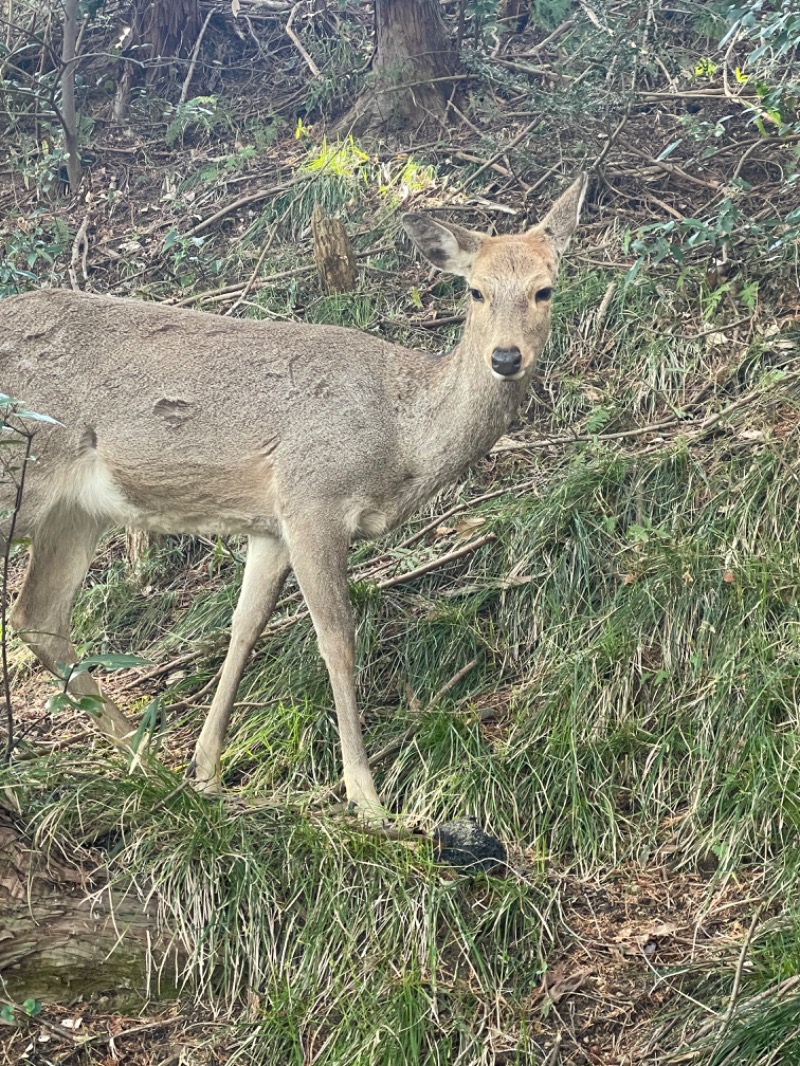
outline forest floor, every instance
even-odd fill
[[[759,121],[750,89],[732,75],[747,46],[723,47],[722,19],[649,5],[618,3],[500,39],[490,63],[479,24],[463,46],[467,77],[445,130],[365,145],[332,128],[370,44],[365,12],[307,16],[303,37],[325,74],[312,80],[277,17],[219,73],[233,38],[222,16],[211,25],[189,104],[176,105],[174,84],[141,93],[126,124],[112,122],[97,79],[82,193],[72,198],[29,115],[7,123],[0,183],[0,297],[43,284],[135,296],[226,314],[352,325],[427,351],[447,351],[459,334],[464,286],[413,259],[398,222],[403,209],[428,210],[473,229],[510,233],[534,222],[581,169],[593,175],[583,221],[555,295],[553,337],[521,416],[488,457],[396,535],[352,553],[352,597],[358,616],[358,681],[369,751],[407,739],[375,772],[389,806],[425,830],[457,816],[473,816],[508,846],[508,867],[472,877],[439,865],[424,841],[384,842],[350,824],[329,794],[340,773],[330,691],[296,587],[290,583],[242,682],[224,768],[225,802],[200,802],[180,785],[219,668],[242,567],[242,542],[169,537],[131,564],[121,531],[104,542],[74,613],[81,654],[141,653],[151,665],[108,673],[106,687],[132,716],[151,716],[160,733],[156,763],[135,773],[91,735],[78,711],[44,709],[53,685],[18,647],[13,651],[16,758],[0,772],[0,793],[35,850],[57,845],[158,903],[159,919],[187,952],[181,996],[133,1006],[120,994],[37,1003],[0,1024],[0,1066],[192,1066],[203,1063],[452,1064],[795,1066],[800,1062],[800,849],[800,603],[798,398],[800,326],[796,249],[798,134]],[[315,204],[345,221],[360,267],[353,293],[326,294],[314,268],[310,217]],[[634,61],[622,45],[642,28],[641,46]],[[12,593],[25,560],[12,558]]]

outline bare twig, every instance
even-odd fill
[[[542,185],[549,179],[549,177],[561,167],[561,161],[559,160],[554,164],[531,186],[527,190],[525,196],[526,201],[528,201],[538,189]]]
[[[210,216],[197,223],[184,234],[185,237],[192,237],[210,227],[216,222],[240,208],[269,198],[293,186],[309,180],[308,176],[302,175],[265,189],[245,195],[219,209]]]
[[[180,105],[185,103],[187,99],[191,82],[194,74],[202,42],[209,23],[214,13],[213,6],[208,12],[199,32],[191,56],[186,76],[184,80],[179,100]]]
[[[640,158],[645,159],[653,166],[662,171],[690,183],[710,190],[715,193],[719,192],[722,184],[716,180],[706,180],[688,173],[682,168],[664,160],[654,159],[645,152],[632,147],[631,151]]]
[[[751,403],[764,394],[764,387],[757,386],[718,411],[699,420],[688,418],[674,418],[628,430],[597,434],[580,434],[542,437],[526,441],[501,440],[492,450],[491,454],[528,449],[536,449],[555,445],[618,440],[635,437],[676,427],[694,431],[695,437],[703,435],[733,412]],[[782,387],[800,378],[800,370],[787,373],[779,380]]]
[[[621,118],[614,130],[608,138],[600,152],[594,161],[590,169],[595,170],[600,166],[617,140],[629,119],[633,102],[633,97],[631,97]]]
[[[270,249],[274,242],[278,229],[277,222],[271,229],[269,237],[265,242],[256,264],[251,273],[231,307],[224,312],[224,316],[231,316],[234,312],[247,298],[256,283],[258,274]]]
[[[73,242],[69,270],[70,283],[73,290],[79,291],[83,288],[78,276],[77,267],[79,260],[81,265],[81,276],[84,283],[88,278],[88,228],[93,208],[90,202]]]
[[[503,153],[499,152],[492,160],[486,162],[481,168],[481,170],[488,168],[508,179],[514,179],[509,169],[500,165],[496,160],[502,157]],[[458,150],[451,153],[454,158],[461,160],[465,162],[480,163],[484,162],[480,157],[468,152]],[[471,175],[462,185],[454,189],[454,193],[464,189],[471,179]]]
[[[55,1036],[63,1042],[73,1045],[83,1043],[83,1039],[64,1027],[55,1024],[45,1017],[39,1014],[28,1014],[25,1010],[8,1000],[3,999],[3,1003],[11,1008],[14,1015],[35,1025],[49,1034]]]
[[[558,1033],[553,1045],[545,1058],[542,1062],[542,1066],[555,1066],[560,1056],[560,1051],[562,1043],[562,1034]]]
[[[492,449],[490,454],[499,454],[527,449],[535,449],[558,445],[617,440],[634,437],[678,426],[686,426],[688,422],[684,419],[673,418],[656,423],[652,423],[632,429],[602,434],[567,434],[549,437],[538,437],[534,439],[517,441],[502,438]]]
[[[186,1020],[184,1015],[174,1015],[127,1029],[124,1029],[114,1033],[114,1040],[118,1041],[147,1032],[169,1028]],[[81,1038],[81,1047],[108,1040],[109,1036],[108,1032],[102,1032],[86,1036]]]
[[[377,582],[379,589],[387,589],[406,582],[463,557],[478,549],[485,544],[495,539],[495,534],[488,533],[453,551],[429,561],[410,571]]]
[[[244,291],[247,282],[237,282],[214,289],[202,291],[180,299],[169,298],[163,302],[179,307],[192,305],[201,301],[211,303],[222,303],[235,298]],[[292,269],[276,273],[260,279],[254,279],[250,284],[249,292],[266,287],[276,281],[306,273],[316,271],[316,264],[301,265]]]
[[[299,1],[292,9],[286,24],[286,32],[292,41],[309,68],[313,77],[317,78],[321,77],[321,72],[293,29],[292,24],[300,7]]]
[[[259,290],[268,286],[276,281],[317,270],[315,263],[308,265],[300,265],[292,269],[272,274],[260,279],[253,278],[250,282],[238,282],[190,295],[181,299],[168,298],[163,302],[177,306],[187,306],[203,301],[210,303],[222,303],[235,298],[249,286],[248,292]],[[355,259],[363,259],[380,253],[386,249],[379,247],[355,253]]]
[[[535,486],[540,479],[533,478],[512,486],[508,486],[496,489],[453,506],[443,513],[439,515],[398,545],[396,550],[403,550],[410,547],[436,528],[456,515],[470,509],[478,504],[510,493],[519,494]]]
[[[513,177],[510,172],[496,166],[498,160],[502,158],[504,154],[514,148],[529,135],[542,121],[538,117],[525,127],[505,146],[460,183],[454,191],[458,192],[464,189],[487,169],[497,169],[508,176]],[[525,182],[519,182],[527,193],[529,188]]]
[[[747,957],[752,940],[759,922],[764,912],[771,904],[774,898],[774,894],[762,902],[755,912],[743,941],[734,975],[734,980],[728,1004],[723,1020],[723,1024],[716,1040],[717,1048],[721,1045],[731,1025],[739,996],[742,978]]]
[[[190,696],[170,704],[169,710],[172,715],[178,711],[182,711],[189,707],[197,704],[209,693],[214,689],[221,675],[222,670],[221,666],[212,676],[208,682],[197,691]]]
[[[34,434],[30,431],[17,431],[24,435],[25,446],[21,470],[16,486],[14,505],[4,549],[2,564],[2,588],[0,592],[0,658],[2,662],[2,682],[4,699],[6,710],[7,734],[5,750],[5,764],[9,763],[15,746],[14,733],[14,720],[10,686],[10,671],[8,659],[8,627],[7,623],[8,605],[8,586],[11,546],[13,542],[16,525],[22,501],[27,467],[30,458]]]
[[[256,282],[258,273],[268,253],[274,242],[281,224],[286,218],[302,194],[298,193],[293,198],[280,217],[273,225],[255,266],[238,297],[233,304],[224,314],[229,317],[246,299]]]

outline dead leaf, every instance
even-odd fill
[[[469,539],[474,531],[486,524],[486,519],[481,517],[470,517],[462,520],[455,526],[455,530],[458,535],[459,539]]]
[[[721,332],[712,332],[707,335],[706,340],[706,346],[709,348],[727,348],[729,342],[727,336]]]
[[[637,932],[630,926],[623,927],[614,938],[615,942],[621,944],[621,950],[624,955],[631,956],[637,956],[643,953],[649,955],[654,953],[659,943],[674,936],[678,928],[675,923],[663,922],[650,925]]]
[[[511,575],[507,577],[499,579],[492,587],[502,589],[510,588],[527,585],[538,579],[537,575]]]
[[[644,933],[640,934],[639,939],[640,943],[646,943],[650,941],[667,939],[673,937],[677,931],[678,927],[675,923],[668,922],[655,924]]]
[[[557,963],[553,968],[544,975],[543,987],[546,995],[556,1005],[567,996],[575,993],[585,986],[595,970],[590,967],[581,967],[562,974],[558,972],[566,970],[566,966]]]

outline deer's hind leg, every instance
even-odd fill
[[[65,668],[77,662],[77,654],[70,635],[73,603],[88,571],[103,525],[82,510],[61,508],[52,512],[38,523],[31,539],[30,560],[23,584],[12,611],[10,621],[17,634],[31,649],[42,664],[56,676],[63,677]],[[83,672],[70,678],[68,691],[77,697],[88,696],[98,697],[102,701],[92,719],[96,727],[121,746],[134,734],[134,727],[116,706],[103,695],[101,690],[89,673]]]

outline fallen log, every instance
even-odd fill
[[[141,887],[113,883],[105,867],[88,864],[88,853],[73,861],[67,848],[48,847],[46,853],[34,845],[24,819],[0,803],[0,990],[4,999],[19,1003],[29,998],[63,1002],[75,997],[86,999],[100,994],[111,997],[116,1007],[130,1007],[175,993],[180,954],[169,936],[159,929],[154,900],[142,898]]]

